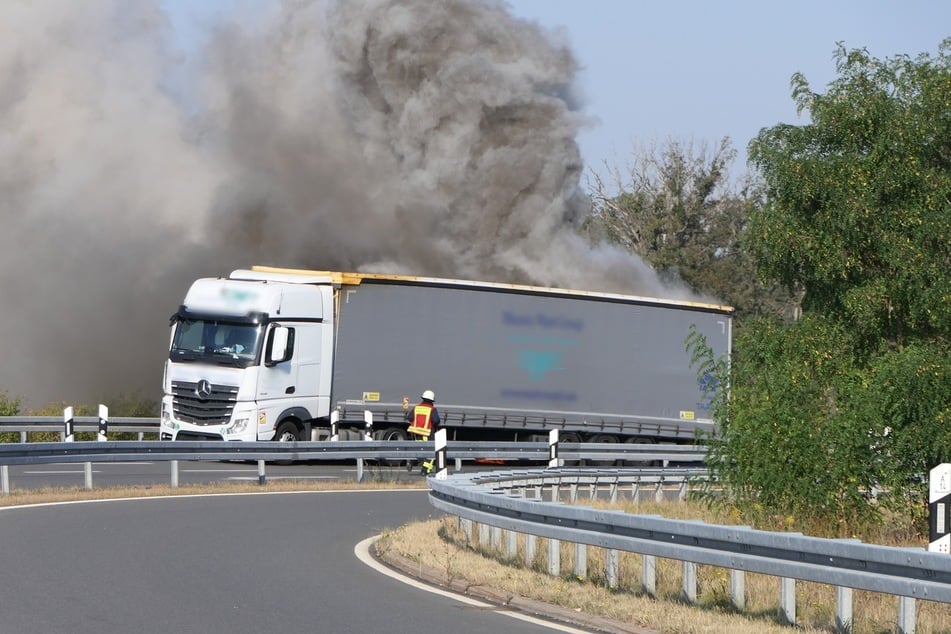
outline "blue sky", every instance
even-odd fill
[[[604,164],[624,168],[634,148],[670,138],[715,143],[728,135],[739,153],[735,172],[744,169],[746,145],[760,129],[781,122],[801,124],[790,96],[789,79],[794,72],[802,72],[819,93],[836,76],[832,53],[840,40],[849,48],[866,48],[877,59],[902,54],[935,53],[941,40],[951,35],[951,3],[946,0],[803,0],[780,2],[761,0],[507,0],[513,14],[559,32],[569,43],[582,68],[579,81],[585,103],[584,112],[596,122],[578,138],[585,164],[602,172]],[[192,37],[199,33],[195,21],[239,3],[266,4],[272,0],[163,0],[174,9],[178,28]]]
[[[946,0],[883,1],[879,0],[803,0],[780,2],[765,0],[705,0],[510,0],[514,14],[550,28],[562,28],[583,68],[580,80],[586,100],[585,112],[599,119],[599,124],[583,133],[579,140],[585,161],[591,168],[607,163],[623,167],[634,146],[668,138],[704,140],[711,144],[729,135],[745,164],[745,147],[760,129],[781,122],[799,124],[808,122],[797,117],[788,82],[794,72],[801,71],[817,93],[836,77],[832,55],[839,40],[848,48],[867,48],[873,57],[882,58],[901,54],[936,53],[942,38],[951,37],[951,3]]]

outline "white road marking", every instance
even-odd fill
[[[536,618],[526,614],[507,609],[466,596],[440,589],[413,579],[379,563],[369,554],[369,548],[380,536],[373,536],[362,541],[355,545],[354,552],[358,559],[378,572],[421,590],[429,592],[472,606],[477,607],[554,630],[571,634],[590,634],[589,630],[582,630],[561,624]]]

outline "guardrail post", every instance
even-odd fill
[[[744,570],[730,569],[730,597],[732,605],[737,609],[741,611],[745,609],[745,574]]]
[[[575,578],[579,580],[583,580],[587,578],[587,545],[580,543],[574,543],[574,560],[573,573]]]
[[[62,437],[63,442],[74,442],[74,430],[73,407],[70,406],[64,409],[64,429]]]
[[[911,597],[900,596],[898,608],[898,634],[914,634],[916,626],[916,602],[915,598]]]
[[[97,441],[107,441],[108,423],[108,407],[100,403],[98,407],[99,419]]]
[[[605,552],[605,572],[607,584],[609,588],[614,589],[618,587],[619,583],[619,551],[615,549],[607,549]]]
[[[780,608],[781,614],[785,621],[791,625],[796,625],[796,580],[792,578],[784,578],[780,578]]]
[[[335,409],[330,415],[331,432],[330,439],[331,442],[335,442],[339,441],[339,433],[338,428],[339,416],[339,412]]]
[[[0,468],[0,489],[2,489],[2,496],[9,496],[10,492],[9,479],[9,465],[2,465]]]
[[[537,536],[530,534],[525,534],[525,566],[530,569],[532,568],[537,551]]]
[[[92,479],[92,463],[87,461],[84,465],[84,485],[86,490],[92,490],[93,486]]]
[[[368,441],[372,440],[373,422],[373,413],[369,410],[365,410],[364,413],[365,426],[364,429],[364,440]]]
[[[518,553],[518,534],[516,531],[508,530],[506,532],[506,558],[511,561],[516,558]]]
[[[560,541],[556,539],[548,538],[548,574],[553,577],[556,577],[560,575]]]
[[[171,460],[170,463],[171,477],[171,481],[170,486],[173,488],[177,488],[179,485],[179,479],[178,460]]]
[[[258,460],[257,465],[258,477],[258,481],[259,485],[264,486],[266,483],[265,460]]]
[[[356,477],[357,482],[362,482],[364,475],[364,463],[362,458],[356,458],[356,468],[357,472]]]
[[[852,588],[840,586],[837,587],[836,618],[836,630],[840,632],[853,632],[853,605]]]
[[[683,561],[682,585],[684,598],[686,602],[692,605],[696,604],[697,600],[697,564],[693,562]]]
[[[656,556],[646,554],[642,556],[642,587],[645,593],[651,596],[656,596]]]
[[[562,466],[562,461],[558,458],[559,450],[559,429],[554,429],[549,431],[549,462],[548,464],[549,468],[556,468]]]

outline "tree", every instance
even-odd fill
[[[884,61],[873,60],[865,50],[846,51],[840,44],[835,56],[839,76],[824,94],[813,93],[802,74],[792,76],[793,95],[800,113],[807,109],[813,123],[803,126],[779,125],[762,131],[750,146],[750,160],[764,175],[769,203],[751,217],[750,244],[763,276],[780,280],[790,288],[804,288],[803,308],[836,317],[872,340],[886,338],[900,345],[906,337],[947,337],[951,332],[951,169],[951,41],[942,43],[938,58],[900,56]]]
[[[882,505],[872,502],[872,490],[882,488],[878,501],[907,513],[910,502],[920,528],[927,499],[927,470],[951,459],[951,214],[951,38],[942,44],[937,57],[872,59],[865,50],[836,49],[838,77],[824,94],[813,93],[802,75],[792,77],[793,97],[800,111],[807,110],[812,122],[802,126],[781,124],[762,131],[750,145],[750,159],[764,177],[766,204],[751,211],[748,242],[762,277],[779,279],[789,289],[804,289],[803,320],[787,325],[767,319],[748,324],[736,338],[731,372],[729,396],[717,396],[718,437],[713,441],[712,464],[746,507],[802,515],[836,533],[856,519],[872,517]]]
[[[615,192],[610,192],[601,179],[596,176],[592,193],[594,207],[581,230],[594,239],[604,239],[618,244],[647,261],[666,281],[683,283],[692,291],[734,306],[740,321],[754,314],[792,314],[795,304],[794,294],[784,293],[778,285],[763,285],[756,277],[753,262],[743,243],[748,216],[753,208],[762,204],[762,187],[749,177],[735,187],[730,180],[729,168],[736,154],[728,138],[724,138],[711,153],[706,146],[669,140],[663,145],[635,151],[626,181],[616,169]]]
[[[21,399],[18,397],[9,397],[6,392],[0,390],[0,415],[5,416],[14,416],[20,413]]]

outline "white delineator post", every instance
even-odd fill
[[[339,413],[336,409],[330,414],[331,432],[330,441],[335,442],[339,441],[338,423],[339,419]]]
[[[368,441],[372,440],[373,420],[373,413],[369,410],[365,410],[364,413],[365,425],[365,429],[364,440]]]
[[[549,461],[548,468],[556,468],[562,466],[558,456],[559,434],[559,429],[554,429],[549,432]]]
[[[74,442],[74,426],[73,407],[71,406],[64,409],[64,442]]]
[[[929,551],[951,554],[951,500],[951,464],[945,463],[934,468],[930,471],[929,490]]]
[[[447,478],[448,471],[447,466],[447,429],[440,429],[435,432],[434,438],[435,446],[435,478],[442,480]]]
[[[99,441],[107,441],[108,421],[108,407],[100,403],[98,410],[99,412],[98,434],[97,439]]]

